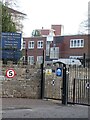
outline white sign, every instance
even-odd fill
[[[54,87],[55,84],[55,80],[52,80],[51,83]]]
[[[53,41],[53,36],[48,35],[47,37],[47,41]]]
[[[90,87],[90,83],[88,81],[86,84],[86,88],[89,89]]]
[[[52,69],[46,69],[46,73],[47,75],[51,75],[52,73]]]
[[[11,68],[6,71],[6,76],[9,78],[13,78],[16,74],[16,72]]]

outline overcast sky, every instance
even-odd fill
[[[51,28],[51,24],[60,24],[64,25],[64,34],[75,34],[77,33],[79,28],[79,24],[84,20],[87,19],[88,7],[88,1],[90,1],[90,0],[18,0],[19,7],[18,10],[27,14],[27,18],[24,22],[24,36],[31,36],[31,33],[33,29],[41,29],[42,27],[47,28]]]

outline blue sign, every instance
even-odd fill
[[[19,60],[21,56],[21,51],[20,50],[16,51],[10,50],[3,50],[2,53],[2,58],[5,59],[10,59]]]
[[[1,40],[2,44],[1,42],[2,46],[1,44],[2,48],[3,49],[21,49],[21,33],[12,33],[6,32],[2,32],[1,36]]]
[[[62,76],[62,68],[57,68],[56,72],[56,76]]]

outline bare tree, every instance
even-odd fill
[[[3,0],[3,4],[7,6],[12,8],[17,7],[18,7],[16,3],[18,3],[18,1],[16,0]]]
[[[23,26],[22,22],[25,18],[26,14],[25,14],[14,9],[16,7],[17,8],[18,7],[16,3],[18,3],[17,0],[3,0],[3,3],[7,8],[8,13],[12,14],[11,15],[12,20],[15,24],[16,26],[16,30],[19,32],[23,32]]]
[[[90,34],[90,0],[88,3],[88,10],[87,14],[88,12],[86,20],[83,20],[80,24],[78,33],[81,34]]]
[[[81,34],[87,34],[88,32],[88,20],[85,20],[80,23],[78,33]]]

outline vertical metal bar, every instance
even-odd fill
[[[83,104],[84,94],[84,79],[82,82],[82,102]]]
[[[80,98],[80,80],[78,78],[78,104],[80,100],[79,96]]]
[[[81,101],[82,97],[81,99],[81,93],[82,87],[81,86],[82,80],[80,80],[80,104],[82,100]]]
[[[41,97],[39,98],[43,99],[44,95],[43,94],[43,86],[44,88],[43,83],[43,62],[41,65]]]
[[[25,65],[27,65],[27,47],[25,50]]]
[[[85,103],[88,104],[88,94],[89,90],[88,92],[89,88],[88,90],[85,84],[86,92],[86,98]],[[86,79],[86,85],[88,83],[88,79]]]
[[[85,85],[86,83],[84,78],[84,100],[86,97],[86,91],[85,93],[86,90]]]
[[[77,79],[76,81],[76,104],[77,102]]]
[[[66,73],[66,66],[67,65],[63,64],[63,85],[62,98],[62,104],[66,105],[67,103],[67,86]]]
[[[41,66],[41,99],[45,98],[44,97],[44,72],[43,74],[44,68],[44,49],[43,51],[43,60]]]
[[[83,79],[81,82],[81,101],[83,104]]]
[[[45,54],[43,49],[43,61],[42,62],[44,66],[45,57]]]
[[[77,79],[75,79],[76,89],[76,93],[75,98],[76,96],[76,102],[75,100],[76,104],[78,100],[78,84]],[[77,68],[75,65],[74,69],[75,73],[75,78],[77,78],[77,71],[78,73]]]
[[[73,89],[73,104],[75,104],[75,79],[74,77]]]
[[[83,65],[85,69],[85,61],[86,57],[84,52],[83,57]]]
[[[68,81],[67,84],[67,102],[69,102],[69,94],[68,96],[69,92],[69,86],[68,88],[69,84],[69,68],[67,66],[66,71],[66,77]]]

